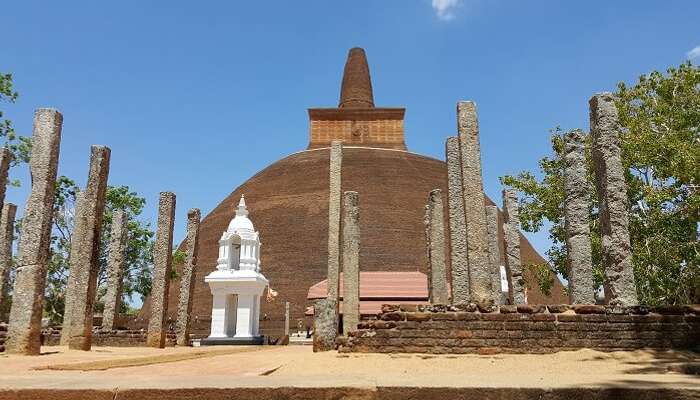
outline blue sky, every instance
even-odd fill
[[[56,107],[65,115],[59,172],[85,184],[90,144],[104,144],[112,148],[110,185],[128,185],[149,200],[143,218],[155,224],[158,191],[169,190],[177,193],[176,241],[183,239],[187,208],[200,207],[205,215],[232,190],[262,168],[292,152],[304,149],[308,142],[307,107],[337,105],[342,68],[349,47],[365,47],[370,62],[376,105],[406,107],[406,141],[411,151],[443,159],[444,138],[455,133],[455,105],[458,100],[476,100],[479,112],[485,192],[500,203],[499,176],[537,167],[537,160],[549,150],[549,129],[555,126],[588,128],[587,99],[595,92],[614,89],[618,81],[632,82],[642,73],[677,65],[689,58],[700,58],[700,1],[585,1],[422,0],[199,2],[172,1],[69,2],[17,0],[3,4],[3,39],[0,54],[0,72],[12,72],[20,98],[16,104],[0,104],[20,134],[31,134],[32,111],[38,107]],[[7,199],[23,207],[27,186],[9,189]],[[549,246],[546,232],[529,236],[541,252]],[[26,170],[14,169],[11,175],[29,182]]]

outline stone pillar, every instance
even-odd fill
[[[182,346],[188,346],[190,333],[190,316],[192,308],[192,298],[194,293],[199,239],[199,229],[201,214],[200,209],[195,208],[188,210],[187,236],[186,239],[186,258],[185,263],[182,269],[176,328],[177,336],[177,345]]]
[[[126,266],[126,253],[128,242],[128,219],[126,213],[122,210],[113,212],[107,264],[108,273],[107,286],[107,290],[104,299],[104,307],[102,325],[102,330],[113,330],[117,328],[115,324],[121,305],[123,276]]]
[[[289,302],[285,302],[285,322],[284,331],[286,336],[290,336],[290,304]]]
[[[6,147],[0,148],[0,209],[2,209],[4,202],[8,180],[9,169],[13,160],[13,153]]]
[[[501,289],[501,274],[500,272],[501,258],[499,242],[498,225],[498,208],[494,205],[486,205],[486,213],[488,240],[489,246],[489,259],[491,267],[491,280],[493,296],[492,297],[496,305],[497,304],[505,304],[505,297]]]
[[[442,193],[440,189],[435,189],[430,192],[425,214],[426,246],[428,262],[428,283],[429,301],[433,304],[449,304],[445,250],[444,223]]]
[[[340,252],[341,199],[342,141],[332,141],[330,151],[330,165],[329,170],[330,190],[329,195],[328,260],[328,297],[337,300],[339,295]]]
[[[50,244],[55,188],[63,117],[58,111],[51,109],[39,109],[35,112],[32,142],[32,153],[30,164],[32,187],[25,208],[19,240],[17,265],[12,307],[10,313],[6,353],[36,355],[40,354],[41,322]]]
[[[166,332],[168,328],[166,324],[169,288],[172,269],[172,241],[176,200],[175,194],[170,192],[160,192],[158,222],[154,252],[154,261],[151,297],[151,313],[148,326],[147,341],[147,347],[165,348]]]
[[[521,262],[520,247],[519,220],[517,193],[513,190],[503,190],[503,202],[504,222],[503,226],[505,239],[506,263],[509,279],[509,287],[514,304],[526,304],[525,284]]]
[[[359,222],[359,196],[357,192],[351,191],[344,192],[343,211],[343,248],[342,252],[343,284],[343,332],[346,336],[348,332],[356,330],[360,320],[359,299],[360,285],[359,256],[360,239]]]
[[[595,304],[593,269],[590,230],[589,224],[590,206],[590,187],[587,177],[587,172],[584,148],[585,134],[580,130],[573,130],[564,135],[564,173],[565,207],[564,211],[566,236],[569,292],[569,297],[571,304]]]
[[[12,264],[12,250],[13,232],[11,230],[9,237],[4,232],[0,232],[0,321],[4,321],[5,313],[3,306],[3,300],[9,291],[8,282],[10,268]],[[7,147],[0,148],[0,210],[3,210],[4,217],[4,202],[9,170],[13,156],[11,152]],[[3,218],[0,226],[0,230],[4,230],[6,227],[5,223],[8,221]],[[12,212],[11,224],[14,224],[14,215],[17,207],[13,205],[15,211]],[[7,254],[6,246],[9,246],[9,258],[5,255]],[[9,244],[6,242],[9,238]]]
[[[601,93],[593,96],[589,101],[590,111],[590,124],[592,140],[592,154],[597,190],[599,198],[599,208],[603,253],[603,262],[606,278],[606,299],[611,305],[630,306],[638,304],[634,275],[629,230],[628,201],[626,193],[625,171],[622,164],[620,142],[620,128],[617,111],[612,93]]]
[[[449,211],[448,215],[450,242],[451,277],[452,285],[452,302],[456,304],[464,304],[470,302],[469,285],[469,272],[467,250],[467,234],[462,183],[461,157],[458,137],[448,137],[446,141],[446,156],[448,188],[447,194]]]
[[[2,208],[2,212],[0,216],[0,308],[9,291],[9,274],[13,264],[12,253],[12,246],[14,238],[14,226],[16,210],[17,206],[11,203],[5,203]],[[0,321],[5,321],[5,310],[3,307],[0,311]]]
[[[465,215],[466,219],[470,291],[471,301],[481,303],[492,303],[492,297],[489,254],[486,225],[485,204],[481,167],[479,129],[475,102],[469,101],[460,101],[457,107],[458,130],[461,156],[462,178],[462,186],[465,205]]]
[[[335,350],[335,343],[338,332],[338,326],[336,318],[338,306],[337,302],[330,298],[317,300],[314,304],[314,322],[313,345],[313,351],[315,352]]]
[[[76,205],[75,224],[71,242],[70,273],[66,290],[66,307],[61,338],[61,343],[69,345],[70,349],[83,350],[91,350],[91,345],[93,322],[93,309],[97,284],[97,276],[99,269],[99,250],[111,152],[109,148],[104,146],[92,146],[88,180],[84,191],[80,192],[81,196]]]

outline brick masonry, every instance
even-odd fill
[[[361,119],[357,120],[311,120],[309,124],[310,143],[309,148],[325,147],[329,145],[332,140],[342,140],[346,146],[376,146],[405,150],[406,146],[404,142],[404,127],[402,119]]]
[[[92,339],[92,344],[96,346],[129,347],[141,347],[146,346],[147,332],[143,330],[100,330],[93,332]],[[48,346],[59,345],[60,334],[60,330],[47,330],[42,333],[42,338],[43,344]],[[170,347],[176,345],[176,331],[169,331],[166,333],[165,346]]]
[[[279,294],[276,301],[261,303],[261,329],[264,335],[284,335],[285,302],[289,301],[292,328],[302,319],[304,327],[312,325],[311,318],[304,315],[304,310],[313,303],[306,298],[310,286],[328,278],[329,149],[321,149],[293,154],[271,165],[235,190],[201,221],[198,265],[192,314],[194,334],[209,336],[212,295],[203,277],[215,269],[218,256],[218,240],[232,218],[242,193],[249,202],[249,212],[263,241],[261,270]],[[362,196],[360,265],[363,271],[426,271],[425,232],[423,222],[426,194],[437,187],[446,192],[446,164],[442,161],[407,152],[367,148],[343,147],[343,190],[358,191]],[[568,301],[556,279],[551,297],[544,296],[537,286],[527,292],[531,303],[563,303]],[[175,264],[179,277],[172,281],[169,298],[168,317],[175,321],[182,267]],[[525,237],[520,236],[523,263],[545,262],[535,251]],[[133,328],[147,321],[150,315],[150,296],[146,301]],[[503,245],[502,232],[499,225],[499,244]],[[420,171],[420,179],[416,179],[416,171]],[[528,277],[534,278],[528,269]],[[185,250],[183,242],[179,249]]]
[[[0,352],[4,352],[5,350],[5,342],[7,335],[8,326],[4,323],[0,323]]]
[[[651,308],[640,306],[626,308],[588,305],[571,306],[567,305],[506,305],[495,308],[493,312],[482,312],[474,303],[460,306],[428,305],[385,305],[376,320],[362,322],[358,331],[352,333],[348,339],[341,341],[339,351],[345,352],[416,353],[451,354],[474,353],[484,354],[507,353],[546,353],[587,348],[603,351],[630,350],[643,348],[662,349],[688,349],[700,345],[700,305],[659,307]]]

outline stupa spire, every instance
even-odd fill
[[[341,88],[339,108],[374,108],[373,94],[369,69],[364,49],[356,47],[349,50],[348,57],[345,64]]]

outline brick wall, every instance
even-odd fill
[[[685,349],[700,346],[700,305],[663,307],[652,309],[645,307],[636,307],[624,309],[588,305],[571,307],[566,305],[534,306],[505,306],[480,309],[475,305],[460,307],[444,306],[386,305],[376,321],[362,321],[357,332],[351,332],[348,338],[339,341],[341,352],[418,353],[450,354],[469,353],[491,354],[498,353],[546,353],[587,348],[605,351],[628,350],[643,348],[664,349],[676,348]]]
[[[144,330],[118,330],[114,331],[93,331],[92,346],[133,347],[146,346],[146,340],[147,332]],[[60,330],[56,329],[52,329],[42,332],[42,345],[53,346],[59,345],[60,341]],[[175,332],[171,331],[166,334],[166,346],[175,346],[176,342],[176,336]]]
[[[403,120],[340,121],[324,120],[318,120],[316,121],[310,121],[310,139],[311,143],[310,147],[321,147],[328,146],[332,140],[342,140],[345,145],[362,145],[388,148],[405,149]]]
[[[0,324],[0,352],[4,352],[5,348],[5,342],[7,334],[7,330],[8,328],[7,324],[1,323]]]
[[[362,146],[399,149],[406,150],[404,135],[404,109],[370,108],[372,109],[309,109],[309,133],[310,137],[309,148],[317,148],[329,146],[332,140],[342,140],[344,144]]]

